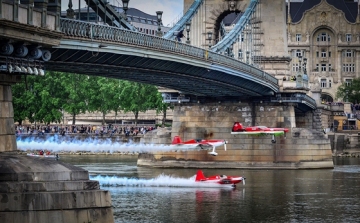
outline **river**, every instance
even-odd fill
[[[335,169],[301,170],[248,170],[226,169],[204,169],[204,175],[222,174],[246,177],[245,185],[239,183],[235,189],[227,188],[207,188],[194,186],[195,169],[158,169],[136,166],[136,156],[114,155],[78,155],[74,156],[63,155],[60,160],[81,167],[89,171],[90,179],[99,180],[102,189],[111,191],[115,222],[182,222],[312,222],[360,222],[360,158],[334,158]]]

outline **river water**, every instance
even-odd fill
[[[99,180],[102,189],[111,191],[111,195],[115,222],[183,222],[320,222],[360,222],[360,158],[334,158],[335,169],[303,170],[245,170],[223,169],[204,169],[204,175],[222,174],[246,177],[246,185],[239,183],[235,189],[227,188],[203,188],[194,183],[195,169],[158,169],[142,167],[137,167],[136,162],[137,156],[109,155],[68,156],[62,155],[61,161],[73,164],[89,171],[90,179]]]

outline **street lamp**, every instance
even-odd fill
[[[212,32],[208,32],[207,35],[209,42],[209,48],[211,48],[212,35],[213,33]]]
[[[128,10],[128,6],[129,0],[122,0],[124,13],[126,22],[128,20],[127,17],[126,11]]]
[[[306,70],[307,62],[307,58],[305,58],[303,59],[304,69],[304,74],[307,74],[307,68]]]
[[[248,51],[246,51],[246,63],[249,64],[249,56],[250,52]]]
[[[157,17],[158,27],[157,36],[161,37],[162,35],[161,29],[162,15],[163,11],[156,11]]]
[[[301,73],[302,71],[302,56],[300,55],[298,56],[299,64],[299,69]]]
[[[191,24],[190,22],[187,22],[186,25],[187,36],[187,40],[186,43],[189,44],[190,44],[189,34],[190,30]]]

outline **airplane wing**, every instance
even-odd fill
[[[242,132],[231,132],[231,134],[235,134],[248,135],[273,135],[277,136],[284,135],[284,131],[244,131]]]

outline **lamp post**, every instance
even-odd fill
[[[187,40],[186,43],[189,44],[190,44],[189,34],[190,30],[191,24],[190,22],[187,22],[186,25],[187,36]]]
[[[211,32],[207,32],[207,37],[209,38],[207,38],[209,41],[209,48],[211,48],[212,35],[213,33]]]
[[[127,13],[126,13],[128,9],[128,6],[129,0],[122,0],[124,13],[126,22],[128,20],[127,17]]]
[[[246,51],[246,63],[249,64],[249,58],[250,52],[248,51]]]
[[[163,11],[156,11],[157,17],[158,27],[157,36],[161,37],[162,35],[161,29],[162,15]]]
[[[303,65],[304,73],[305,74],[307,74],[307,68],[306,70],[307,62],[307,58],[305,58],[303,59],[303,63],[304,67]]]

